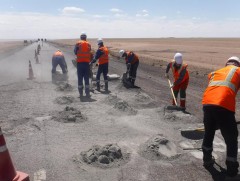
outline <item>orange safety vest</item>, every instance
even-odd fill
[[[53,55],[54,57],[57,56],[64,56],[62,52],[60,51],[56,51]]]
[[[125,58],[126,62],[128,61],[128,57],[132,54],[134,55],[133,59],[131,63],[132,64],[133,64],[139,61],[139,60],[138,56],[134,53],[130,51],[126,51],[127,57]]]
[[[208,86],[203,95],[202,104],[205,105],[215,105],[223,107],[233,112],[235,112],[235,105],[236,103],[235,98],[239,88],[240,84],[240,68],[232,65],[230,65],[211,73],[208,75],[209,81],[209,82]]]
[[[89,63],[91,60],[91,45],[86,41],[82,40],[78,42],[77,45],[79,48],[77,54],[77,62],[85,62]]]
[[[170,64],[170,69],[171,67],[174,78],[174,81],[177,81],[179,77],[182,70],[186,69],[187,69],[188,64],[187,66],[187,64],[182,64],[180,68],[179,69],[175,69],[177,68],[173,66],[175,62],[174,59]],[[189,78],[189,74],[187,70],[186,71],[186,73],[182,81],[183,82],[187,79]]]
[[[103,46],[103,47],[98,48],[104,52],[105,53],[101,55],[98,62],[100,64],[98,65],[104,64],[109,62],[109,58],[108,55],[109,53],[107,47]]]

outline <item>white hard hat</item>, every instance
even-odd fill
[[[174,57],[175,62],[178,64],[182,64],[183,60],[182,58],[182,54],[180,53],[176,53]]]
[[[120,56],[121,58],[125,52],[124,50],[120,50],[119,52]]]
[[[85,32],[81,32],[81,35],[79,36],[84,37],[84,36],[87,37],[87,36]]]
[[[238,57],[234,56],[230,57],[227,61],[227,64],[231,62],[239,64],[237,65],[240,66],[240,61]]]
[[[102,38],[98,38],[97,43],[98,45],[102,43],[103,43],[103,39]]]

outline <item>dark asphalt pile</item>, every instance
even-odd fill
[[[113,167],[120,166],[124,164],[129,160],[129,156],[128,154],[123,152],[121,148],[116,144],[108,144],[102,147],[98,145],[96,145],[92,146],[89,150],[81,152],[80,157],[80,159],[84,161],[85,163],[90,164],[93,166],[103,167],[107,167],[108,168]]]
[[[81,111],[80,111],[73,107],[67,106],[66,106],[64,110],[57,113],[53,118],[55,121],[61,122],[68,123],[72,122],[77,123],[83,122],[87,120],[87,117],[82,114]]]

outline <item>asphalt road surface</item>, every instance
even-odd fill
[[[167,110],[166,107],[172,98],[167,82],[163,77],[164,72],[150,66],[140,65],[136,83],[141,89],[126,89],[119,80],[109,81],[110,94],[94,91],[91,98],[82,101],[78,98],[76,69],[71,62],[74,57],[72,49],[59,47],[44,43],[40,52],[39,58],[40,64],[35,64],[34,51],[37,47],[37,42],[0,60],[0,123],[14,164],[17,170],[28,173],[32,181],[78,181],[125,181],[129,180],[150,181],[164,180],[169,181],[176,181],[197,180],[201,181],[212,180],[225,180],[225,175],[220,172],[218,165],[215,170],[207,171],[202,165],[202,153],[197,148],[201,147],[202,138],[197,138],[199,132],[187,136],[180,133],[182,129],[201,127],[201,92],[203,88],[198,86],[198,82],[203,82],[197,79],[188,89],[188,113],[177,111]],[[52,55],[58,48],[62,49],[68,65],[68,81],[57,84],[52,84],[51,63]],[[110,157],[110,163],[100,162],[100,156],[108,156],[107,152],[96,153],[99,157],[94,163],[86,163],[81,155],[84,151],[91,158],[95,146],[103,147],[110,144],[119,146],[122,156],[118,159]],[[225,168],[225,145],[221,136],[218,131],[214,141],[215,155],[218,164]],[[108,73],[121,75],[126,68],[122,61],[112,57]],[[35,80],[28,80],[28,63],[31,59]]]

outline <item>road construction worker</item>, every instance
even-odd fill
[[[80,36],[80,38],[81,40],[76,43],[74,50],[74,52],[77,57],[76,62],[77,60],[77,65],[78,83],[78,88],[80,96],[81,99],[83,96],[83,80],[84,78],[85,86],[85,91],[86,97],[90,97],[89,77],[90,64],[89,66],[89,64],[91,60],[91,46],[89,42],[87,42],[87,37],[86,33],[82,32]]]
[[[108,49],[105,45],[104,47],[103,41],[100,37],[97,41],[98,47],[98,49],[95,54],[94,58],[91,62],[90,64],[95,63],[98,59],[98,69],[96,77],[97,91],[100,91],[100,76],[102,72],[103,74],[105,85],[105,92],[108,92],[108,76],[107,78],[108,70],[109,59],[108,54]]]
[[[171,68],[173,74],[174,80],[173,84],[169,87],[172,88],[173,88],[174,95],[177,101],[178,94],[180,90],[180,106],[184,111],[186,108],[186,91],[189,81],[189,74],[187,68],[188,65],[187,64],[183,64],[183,58],[181,53],[176,53],[173,60],[167,65],[165,77],[169,79],[169,75],[168,73]],[[175,102],[173,98],[172,104],[175,105]]]
[[[52,73],[56,73],[56,67],[59,65],[61,67],[62,71],[64,74],[67,73],[67,66],[64,55],[61,51],[62,50],[58,50],[53,54],[52,59]]]
[[[135,83],[137,72],[138,67],[139,63],[139,59],[137,55],[131,51],[120,50],[119,52],[120,56],[121,59],[121,57],[125,58],[126,63],[127,67],[127,73],[129,73],[129,80],[128,80],[131,84],[133,88],[135,85]]]
[[[202,146],[203,154],[203,158],[204,166],[208,167],[213,165],[214,159],[212,156],[213,146],[213,142],[216,129],[220,129],[222,135],[225,141],[227,149],[226,163],[227,169],[227,175],[232,177],[237,175],[238,171],[239,164],[237,160],[238,148],[238,133],[237,124],[235,118],[235,108],[236,102],[235,98],[240,87],[240,62],[239,58],[234,56],[229,58],[227,62],[225,67],[215,71],[209,74],[208,77],[209,81],[208,86],[204,92],[202,101],[204,116],[203,120],[205,129],[205,133]]]

